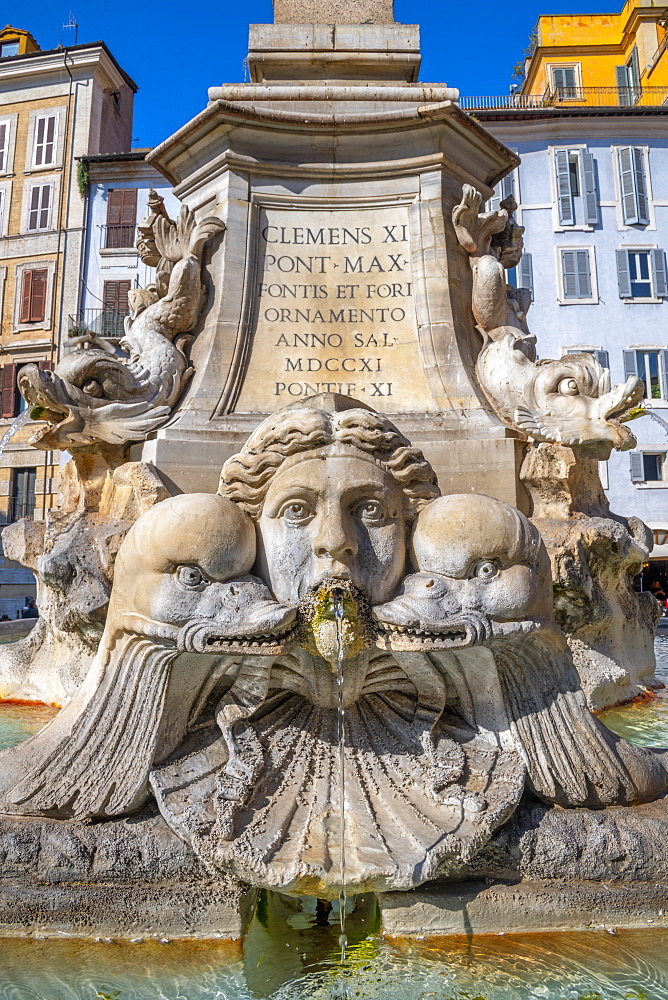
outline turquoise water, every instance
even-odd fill
[[[0,940],[0,1000],[303,1000],[568,1000],[668,1000],[668,928],[516,935],[506,934],[421,940],[384,940],[377,935],[379,920],[375,897],[362,897],[347,923],[350,945],[345,966],[340,965],[338,916],[311,900],[299,902],[264,892],[244,944],[217,941],[195,942],[89,942],[64,938]],[[668,745],[668,688],[649,703],[629,705],[603,713],[605,723],[631,740],[646,745]],[[0,747],[16,744],[37,730],[56,713],[53,708],[0,705]],[[668,635],[656,640],[658,674],[668,683]]]

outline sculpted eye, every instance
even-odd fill
[[[90,379],[82,384],[82,390],[87,394],[96,397],[101,397],[103,393],[102,385],[95,379]]]
[[[179,567],[177,571],[177,579],[180,584],[190,589],[195,589],[207,582],[198,567],[185,565]]]
[[[280,516],[289,523],[295,525],[306,524],[313,516],[313,512],[308,502],[295,500],[288,503],[281,509]]]
[[[484,582],[486,582],[492,579],[498,575],[499,569],[498,565],[494,562],[490,560],[483,560],[476,565],[474,572],[475,577]]]
[[[360,519],[368,523],[376,523],[384,519],[386,515],[385,510],[381,502],[376,500],[366,500],[357,505],[355,512],[355,516]]]
[[[567,395],[574,396],[579,394],[577,382],[574,378],[566,378],[561,380],[558,386],[558,392],[563,395]]]

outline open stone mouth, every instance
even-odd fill
[[[294,619],[281,629],[253,634],[226,635],[212,634],[205,639],[204,648],[209,651],[225,650],[231,647],[249,649],[272,649],[279,645],[284,646],[297,640],[300,629],[299,621]]]
[[[435,623],[403,624],[381,621],[377,622],[379,645],[399,649],[403,643],[413,649],[417,647],[436,648],[458,648],[472,646],[486,641],[492,634],[492,623],[482,614],[470,613],[451,622]]]

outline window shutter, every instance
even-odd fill
[[[127,225],[134,225],[136,218],[137,190],[128,188],[129,189],[122,189],[121,215],[120,222]]]
[[[659,353],[660,380],[661,384],[661,399],[668,399],[668,350],[662,349]]]
[[[617,274],[619,297],[624,298],[631,298],[631,285],[628,250],[616,250]]]
[[[645,172],[643,150],[637,147],[633,147],[633,163],[637,204],[637,215],[639,224],[649,224],[649,210]]]
[[[630,91],[630,87],[629,74],[626,65],[615,67],[617,87],[618,89],[618,98],[620,106],[628,106],[632,103]]]
[[[564,297],[573,299],[578,297],[577,292],[577,281],[575,255],[574,251],[562,251],[562,268],[564,292]]]
[[[7,168],[8,134],[9,130],[7,121],[0,123],[0,172],[5,172]]]
[[[0,238],[4,232],[4,212],[5,194],[4,190],[0,192]]]
[[[618,150],[618,155],[620,186],[623,220],[625,224],[635,224],[639,222],[637,210],[635,187],[635,173],[633,168],[632,147],[623,147]]]
[[[576,259],[578,291],[577,298],[590,298],[592,293],[589,254],[587,250],[578,250],[575,254]]]
[[[585,221],[589,224],[597,224],[599,219],[593,155],[584,149],[581,154],[581,158],[583,185],[585,208]]]
[[[129,311],[128,295],[131,288],[131,280],[125,280],[123,281],[110,281],[104,282],[103,295],[103,302],[105,309],[111,310],[126,315]]]
[[[631,478],[632,482],[640,482],[644,481],[644,471],[643,454],[638,452],[632,452],[630,455],[630,464]]]
[[[569,155],[567,150],[558,150],[555,155],[555,162],[559,218],[561,225],[574,225],[575,221],[574,214],[574,207],[571,189],[569,169]]]
[[[16,364],[11,363],[2,366],[2,389],[1,393],[2,401],[2,414],[3,418],[13,418],[17,411]]]
[[[32,288],[30,310],[30,322],[43,322],[45,318],[46,303],[47,281],[48,274],[46,269],[35,269],[30,272],[32,275]]]
[[[121,221],[122,195],[122,189],[110,189],[108,193],[107,210],[107,225],[118,225]]]
[[[638,376],[638,371],[636,351],[631,350],[624,350],[623,355],[624,376],[625,380],[632,376]]]
[[[593,350],[592,353],[594,357],[603,368],[609,368],[609,355],[607,351],[603,350]]]
[[[521,257],[518,268],[518,287],[528,289],[531,293],[531,297],[533,301],[533,278],[532,257],[530,253],[525,252]]]
[[[652,249],[650,252],[650,260],[653,294],[657,297],[668,297],[668,287],[666,275],[666,268],[665,255],[663,249]]]
[[[34,166],[38,166],[42,165],[44,157],[44,136],[46,119],[41,117],[36,120],[35,129]]]
[[[39,221],[39,228],[44,229],[48,228],[50,223],[51,191],[52,190],[50,185],[42,185],[40,190],[41,192],[41,205]]]
[[[46,165],[53,164],[55,159],[54,154],[55,138],[56,120],[56,116],[48,116],[46,124],[46,136],[44,162]]]
[[[26,323],[30,322],[32,291],[33,271],[27,270],[23,272],[21,288],[21,300],[19,320],[20,323]]]
[[[52,362],[49,360],[41,360],[37,362],[38,370],[52,370],[53,366]]]
[[[659,367],[660,371],[661,399],[668,400],[668,350],[663,349],[659,351]]]

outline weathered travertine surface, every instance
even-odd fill
[[[656,686],[653,638],[661,609],[653,595],[633,589],[633,579],[647,561],[653,543],[651,533],[638,517],[625,518],[613,513],[601,485],[596,461],[574,453],[570,448],[545,443],[529,445],[520,474],[531,496],[533,507],[532,520],[539,529],[551,558],[555,619],[566,635],[590,708],[598,709],[631,699]]]
[[[21,520],[3,529],[4,552],[35,572],[40,616],[27,638],[0,647],[0,698],[33,700],[62,705],[70,700],[86,676],[102,636],[113,582],[115,556],[131,524],[145,511],[170,494],[156,470],[145,463],[126,462],[123,449],[98,447],[93,453],[80,451],[61,469],[59,483],[60,507],[48,513],[45,521]]]
[[[393,0],[324,0],[273,0],[274,18],[276,23],[321,24],[343,24],[394,23]]]
[[[549,559],[536,527],[516,509],[493,498],[467,495],[439,497],[434,472],[424,458],[386,417],[344,396],[325,394],[270,415],[222,470],[219,494],[185,494],[156,504],[138,519],[119,550],[105,630],[87,677],[68,706],[39,734],[0,755],[0,810],[9,815],[97,821],[139,812],[154,795],[165,821],[211,871],[297,895],[336,898],[343,882],[348,893],[405,889],[460,868],[474,857],[515,811],[525,788],[561,807],[631,805],[653,800],[668,787],[667,755],[633,746],[611,734],[587,709],[565,638],[553,622]],[[338,866],[342,836],[345,840],[345,872]],[[343,711],[343,744],[336,731]]]

